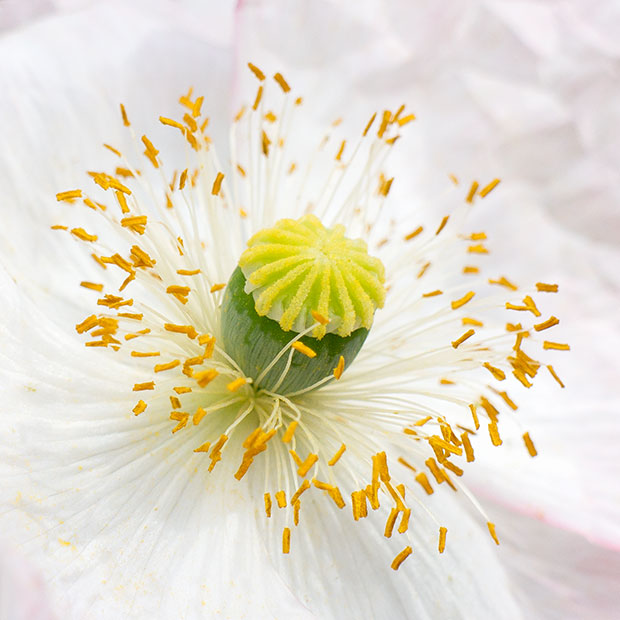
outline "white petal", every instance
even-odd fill
[[[589,617],[605,620],[611,620],[617,616],[618,604],[618,581],[620,577],[620,553],[616,550],[604,549],[588,542],[579,536],[548,525],[536,519],[494,507],[491,512],[502,525],[503,558],[515,589],[517,599],[528,617],[535,617],[541,620],[559,618],[574,620]]]
[[[168,140],[171,132],[162,132],[157,118],[176,109],[178,97],[192,86],[208,95],[206,106],[217,118],[228,120],[231,57],[221,40],[222,29],[208,20],[200,30],[187,28],[187,14],[176,17],[168,3],[136,9],[123,3],[105,3],[61,16],[52,16],[0,39],[0,89],[5,95],[0,104],[0,113],[6,120],[0,144],[0,177],[3,188],[3,208],[12,210],[0,232],[3,259],[12,272],[31,282],[44,282],[57,292],[64,289],[62,273],[54,267],[57,256],[70,257],[65,265],[76,264],[65,242],[49,226],[64,223],[55,198],[56,193],[83,184],[86,170],[115,169],[117,158],[101,146],[105,142],[128,151],[134,148],[120,119],[119,103],[123,101],[139,136],[147,132],[155,142]],[[195,63],[196,57],[201,59],[200,68]],[[80,276],[73,273],[72,283]]]

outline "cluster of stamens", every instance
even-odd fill
[[[515,341],[501,359],[483,341],[476,343],[477,332],[485,327],[483,317],[476,315],[476,291],[467,287],[440,307],[440,318],[461,324],[461,332],[440,345],[460,363],[486,370],[494,384],[466,405],[469,424],[462,418],[452,423],[437,411],[414,404],[401,415],[393,443],[384,451],[365,439],[360,427],[365,421],[315,411],[306,399],[319,398],[325,384],[331,384],[326,393],[334,397],[334,382],[347,395],[344,356],[321,382],[290,394],[260,387],[259,376],[248,376],[220,343],[220,307],[232,263],[211,264],[214,256],[224,253],[216,231],[249,223],[260,238],[261,217],[270,218],[269,187],[257,204],[251,187],[246,196],[250,204],[237,201],[234,187],[265,166],[274,172],[282,168],[284,144],[278,115],[262,108],[266,77],[257,67],[249,65],[260,84],[251,112],[244,107],[235,118],[235,125],[246,119],[251,143],[259,146],[246,163],[233,159],[231,168],[236,176],[231,186],[218,164],[206,129],[210,120],[202,115],[203,97],[192,98],[192,90],[179,101],[187,109],[180,121],[161,117],[160,122],[180,133],[196,156],[197,167],[175,171],[159,197],[159,203],[149,211],[137,196],[149,182],[114,146],[105,145],[120,161],[114,173],[90,172],[91,180],[112,200],[106,203],[75,189],[57,194],[58,201],[82,205],[99,215],[120,238],[131,240],[128,251],[111,249],[85,228],[54,225],[92,248],[91,256],[103,271],[114,270],[123,277],[116,289],[104,293],[105,284],[83,280],[80,286],[101,294],[95,303],[100,309],[76,325],[77,334],[88,334],[87,347],[101,347],[126,355],[144,370],[144,380],[127,387],[140,395],[132,413],[148,416],[150,407],[159,412],[163,398],[170,403],[171,434],[197,427],[194,452],[206,456],[208,473],[215,469],[233,438],[244,450],[234,478],[241,481],[270,448],[292,460],[300,483],[290,493],[283,488],[266,488],[263,497],[266,516],[271,518],[275,510],[292,510],[292,525],[298,526],[302,496],[314,489],[340,510],[349,505],[355,522],[387,502],[391,506],[384,535],[407,534],[411,512],[407,496],[414,486],[393,480],[387,463],[393,445],[401,451],[395,461],[411,475],[419,490],[431,496],[442,483],[457,492],[464,464],[474,462],[473,441],[485,423],[492,445],[502,445],[498,424],[501,415],[493,394],[512,412],[518,407],[506,391],[494,387],[506,380],[509,371],[523,387],[530,388],[542,365],[522,349],[523,341],[558,324],[557,317],[542,318],[531,292],[504,305],[508,312],[537,318],[531,329],[520,322],[505,324],[506,335]],[[338,318],[327,297],[320,297],[320,269],[311,272],[313,286],[318,282],[314,307],[298,305],[295,313],[282,310],[285,332],[296,326],[278,356],[290,359],[283,373],[290,371],[293,355],[311,366],[316,351],[300,338],[309,334],[317,338],[346,324],[344,336],[361,325],[369,329],[375,309],[385,302],[377,283],[384,278],[380,268],[373,263],[377,281],[365,280],[376,294],[375,307],[364,306],[358,324],[349,313]],[[444,234],[449,221],[447,214],[430,233],[423,226],[377,241],[376,250],[393,243],[401,253],[412,251],[417,303],[439,303],[450,295],[439,288],[422,292],[432,263],[424,254]],[[378,149],[389,149],[399,136],[397,132],[414,118],[402,108],[372,117],[362,132],[362,140],[371,140]],[[255,261],[275,249],[248,249],[244,263],[253,267],[245,274],[254,288],[264,287],[260,314],[268,314],[284,286],[267,295],[271,272]],[[489,253],[484,232],[477,232],[461,237],[465,259],[461,277],[479,276],[480,268],[474,261]],[[368,463],[368,482],[360,488],[335,483],[342,467],[342,480],[349,481],[345,460],[361,456]],[[467,207],[488,195],[500,182],[497,178],[482,186],[474,181],[464,197]],[[146,135],[141,137],[147,164],[163,173],[159,152]],[[383,202],[394,181],[380,172],[372,197]],[[301,99],[290,100],[289,86],[279,73],[273,77],[283,92],[288,111],[301,105]],[[197,228],[170,227],[171,214],[189,209],[189,220]],[[487,281],[517,297],[517,287],[504,276]],[[368,402],[368,424],[386,413],[383,404]],[[397,569],[413,550],[409,544],[393,559],[392,568]],[[335,167],[345,169],[343,140],[334,155]],[[543,350],[568,350],[567,344],[544,339]],[[535,293],[556,293],[557,284],[537,283]],[[285,526],[282,537],[283,553],[290,551],[291,527]],[[439,527],[438,552],[445,551],[447,528]],[[457,378],[439,377],[439,389],[450,390]],[[537,454],[528,432],[521,435],[530,456]],[[196,213],[208,213],[207,229],[201,230]],[[207,437],[200,431],[205,418],[214,420]],[[293,176],[299,164],[291,161],[284,174]],[[552,365],[545,365],[552,377],[564,388]],[[487,520],[490,534],[499,545],[494,524]],[[121,105],[123,125],[132,129],[126,112]],[[414,442],[416,462],[405,456]],[[352,214],[358,206],[355,196],[347,207]],[[426,458],[419,458],[421,444],[425,445]],[[318,228],[320,221],[312,214],[312,225]],[[151,300],[156,297],[163,302],[154,308]],[[386,309],[390,304],[390,289],[385,298]],[[299,274],[310,274],[310,263]],[[135,297],[126,295],[136,286]],[[278,260],[291,256],[284,251]]]

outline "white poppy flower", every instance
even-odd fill
[[[518,618],[533,608],[545,615],[545,599],[518,575],[538,576],[537,548],[515,552],[519,540],[546,539],[545,527],[524,526],[512,513],[541,511],[568,531],[562,549],[578,540],[571,529],[611,547],[616,540],[613,490],[600,489],[600,506],[563,514],[569,492],[551,487],[570,467],[581,468],[574,431],[543,412],[567,378],[556,367],[568,346],[554,313],[563,300],[545,274],[562,275],[552,253],[549,270],[523,257],[513,283],[506,264],[528,239],[520,219],[496,223],[502,188],[495,176],[445,179],[440,195],[433,179],[417,193],[412,189],[408,146],[417,128],[407,107],[381,108],[371,124],[343,98],[343,122],[325,123],[346,89],[339,73],[295,70],[310,57],[287,55],[293,75],[282,74],[268,53],[297,30],[260,17],[270,6],[246,7],[237,14],[238,53],[261,59],[260,67],[233,60],[225,14],[203,29],[190,22],[191,10],[162,3],[151,11],[112,4],[47,19],[2,39],[6,126],[2,156],[7,219],[1,232],[2,262],[3,473],[4,535],[17,541],[41,567],[60,618],[339,617]],[[539,235],[574,249],[532,207],[528,221],[540,224]],[[325,39],[331,45],[356,50],[355,34]],[[539,430],[552,456],[535,457]],[[407,55],[395,27],[388,48]],[[367,33],[391,24],[376,24],[359,14]],[[352,342],[370,332],[356,358]],[[259,47],[251,42],[255,32],[268,37]],[[493,514],[488,516],[475,497],[485,499]],[[618,430],[597,417],[610,437]],[[321,12],[296,12],[316,20]]]

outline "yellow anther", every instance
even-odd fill
[[[391,564],[391,568],[394,570],[398,570],[402,564],[412,553],[412,547],[408,546],[400,552],[394,559]]]
[[[438,549],[440,554],[444,552],[446,543],[447,528],[443,527],[439,527],[439,540]]]
[[[218,172],[213,184],[211,192],[212,195],[219,195],[220,193],[222,183],[224,179],[224,174],[220,172]]]
[[[527,432],[523,434],[523,439],[530,456],[534,457],[537,455],[537,451],[531,438],[528,432]]]
[[[558,292],[559,288],[558,284],[550,284],[539,282],[536,285],[538,293],[539,292],[554,292],[552,293]]]
[[[180,360],[177,359],[167,363],[158,364],[154,366],[154,372],[159,373],[157,372],[162,372],[164,371],[173,369],[180,365]]]
[[[463,306],[471,300],[475,295],[476,294],[472,291],[469,292],[459,299],[451,302],[451,306],[453,310],[457,309]]]
[[[479,195],[483,198],[489,194],[500,182],[500,181],[501,180],[496,178],[487,185],[482,189],[480,190]]]
[[[267,518],[271,517],[272,501],[270,493],[266,492],[264,495],[264,501],[265,511]]]
[[[152,381],[149,382],[139,383],[134,384],[133,389],[133,391],[153,390],[156,384]]]
[[[82,197],[82,192],[79,188],[75,190],[71,190],[62,192],[56,194],[57,201],[69,201],[77,199]]]
[[[505,380],[506,376],[503,370],[493,366],[490,363],[486,362],[482,364],[493,376],[497,380],[501,381]]]
[[[226,386],[229,391],[234,392],[247,383],[247,381],[244,377],[240,377],[227,384],[227,386]]]
[[[420,226],[414,230],[406,235],[404,238],[405,241],[409,241],[411,240],[423,232],[423,226]]]
[[[466,201],[469,203],[473,203],[474,198],[479,187],[479,183],[477,181],[473,181],[473,182],[468,193],[466,197]]]
[[[334,368],[333,373],[334,377],[338,380],[340,379],[344,371],[345,365],[345,360],[343,356],[341,355],[338,362],[337,366]]]
[[[570,346],[567,344],[558,343],[549,341],[544,341],[543,344],[543,349],[548,350],[557,350],[566,351],[570,350]]]
[[[286,527],[283,530],[283,543],[282,541],[283,549],[283,553],[287,555],[290,551],[290,536],[291,538],[290,528]]]
[[[310,358],[314,358],[316,356],[316,352],[306,345],[299,341],[293,342],[292,348]]]
[[[328,462],[329,467],[330,466],[334,466],[338,461],[344,453],[346,450],[346,445],[342,444],[335,454],[333,456]]]
[[[475,332],[472,328],[466,332],[460,337],[456,340],[451,343],[453,348],[457,348],[464,342],[472,336],[473,336]]]
[[[296,429],[298,425],[298,421],[297,420],[293,420],[289,425],[286,431],[283,435],[282,438],[282,442],[285,443],[289,443],[292,439]]]
[[[495,524],[491,522],[487,522],[488,529],[491,536],[497,545],[499,545],[500,544],[498,538],[496,534]]]
[[[134,407],[132,411],[136,416],[144,412],[147,407],[147,405],[143,400],[139,400],[135,407]]]

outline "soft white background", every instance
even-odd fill
[[[317,122],[344,115],[353,123],[380,106],[407,103],[420,119],[391,162],[397,177],[390,197],[404,208],[431,209],[450,172],[465,180],[503,178],[492,208],[480,214],[480,225],[489,233],[499,270],[524,281],[560,281],[561,294],[550,308],[563,322],[557,339],[570,341],[573,351],[552,360],[568,388],[561,393],[551,381],[521,399],[524,425],[535,435],[541,456],[535,460],[510,449],[483,455],[469,482],[502,529],[504,545],[497,551],[512,577],[527,618],[615,618],[620,602],[619,414],[620,329],[620,4],[616,1],[479,2],[427,1],[301,2],[297,0],[233,2],[113,2],[0,0],[0,153],[2,192],[1,263],[13,277],[23,273],[34,284],[56,249],[40,245],[44,228],[54,222],[50,198],[57,190],[75,186],[77,175],[99,155],[99,142],[117,137],[117,101],[124,101],[133,115],[153,117],[173,109],[177,94],[191,84],[209,94],[224,118],[243,91],[245,62],[249,59],[270,71],[281,70],[311,104]],[[2,567],[0,578],[21,584],[18,572]],[[1,557],[12,566],[24,561],[16,551]],[[0,591],[26,595],[25,590],[3,586]],[[46,285],[53,291],[56,275],[45,275]],[[34,240],[25,253],[24,240]]]

